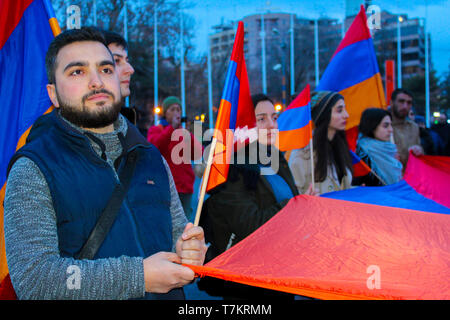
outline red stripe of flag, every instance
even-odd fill
[[[233,48],[229,65],[218,116],[216,122],[214,137],[218,140],[214,151],[213,162],[211,166],[211,171],[208,178],[206,192],[225,182],[227,178],[229,165],[234,145],[234,137],[233,133],[230,129],[245,131],[256,126],[256,122],[253,105],[251,98],[247,73],[244,55],[244,26],[241,20],[238,25]]]

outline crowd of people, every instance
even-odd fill
[[[145,137],[136,127],[136,114],[131,108],[123,108],[123,99],[130,95],[130,81],[134,70],[128,59],[127,43],[120,35],[90,27],[63,32],[53,40],[45,58],[49,82],[47,89],[55,110],[37,120],[28,137],[27,144],[14,155],[8,167],[8,177],[4,204],[6,252],[12,283],[20,299],[180,299],[184,297],[182,287],[194,280],[194,272],[181,264],[201,265],[228,249],[249,235],[281,210],[293,197],[303,194],[314,196],[360,186],[383,186],[401,181],[410,154],[449,155],[449,129],[445,115],[440,123],[427,130],[423,125],[423,119],[410,113],[414,102],[412,94],[404,89],[394,90],[389,109],[367,108],[361,116],[356,153],[372,170],[365,177],[353,177],[352,160],[345,134],[348,116],[344,97],[337,92],[315,91],[311,98],[311,117],[314,124],[313,145],[291,151],[289,159],[275,147],[278,114],[270,97],[259,93],[252,97],[258,133],[257,140],[236,151],[226,182],[211,190],[202,210],[200,226],[194,226],[192,212],[195,175],[190,162],[202,156],[203,146],[192,133],[172,139],[174,132],[182,127],[181,102],[176,96],[169,96],[162,102],[163,116],[159,124],[149,128]],[[218,281],[203,281],[202,289],[229,299],[264,297],[292,299],[292,295]],[[75,290],[66,284],[69,267],[78,269],[82,275],[80,286]],[[191,151],[187,161],[180,162],[173,158],[175,148],[182,143]],[[257,154],[256,161],[250,161],[251,154]],[[263,161],[261,157],[278,161]]]

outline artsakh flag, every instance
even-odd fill
[[[280,151],[284,151],[303,148],[308,145],[312,137],[311,105],[310,104],[310,85],[308,84],[304,90],[298,95],[278,118],[279,140],[279,144],[278,148]]]
[[[3,203],[5,192],[7,166],[11,157],[17,149],[24,145],[28,133],[35,120],[43,114],[50,111],[51,105],[46,89],[47,79],[45,68],[45,57],[48,47],[54,36],[60,32],[50,0],[0,0],[0,88],[1,113],[0,122],[0,184],[1,188],[0,195],[0,284],[8,274],[3,229]],[[4,284],[0,286],[0,291],[4,288]]]
[[[406,195],[405,190],[393,189],[392,185],[384,187],[362,187],[331,193],[326,196],[317,197],[302,195],[295,197],[276,215],[248,237],[203,266],[188,266],[200,276],[209,276],[230,281],[321,299],[450,299],[450,210],[448,191],[450,187],[450,157],[425,156],[417,158],[413,156],[408,165],[403,183],[409,184],[410,194]],[[379,205],[357,202],[366,193],[370,194],[367,198]],[[332,198],[337,194],[341,195],[340,200]],[[375,197],[371,190],[378,192]],[[346,193],[353,196],[345,197]]]
[[[253,105],[251,98],[248,78],[244,56],[244,26],[242,20],[238,24],[235,40],[229,64],[215,128],[214,137],[218,139],[214,152],[213,162],[207,185],[206,191],[210,190],[226,181],[231,157],[236,140],[245,141],[243,142],[257,138],[255,131],[256,121]]]
[[[363,161],[351,150],[349,150],[351,155],[352,160],[353,172],[353,176],[356,177],[361,177],[366,175],[370,173],[371,172],[371,168]]]
[[[348,133],[349,146],[353,151],[356,147],[357,129],[363,111],[370,107],[387,108],[384,91],[371,35],[367,23],[367,18],[363,5],[361,9],[335,52],[320,81],[317,90],[326,90],[338,92],[344,97],[347,111],[349,114],[346,129]],[[351,128],[352,132],[348,132]]]

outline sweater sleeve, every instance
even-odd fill
[[[59,252],[56,215],[54,210],[50,191],[44,176],[34,162],[27,158],[23,157],[18,159],[11,169],[7,183],[4,205],[5,223],[5,238],[8,266],[14,288],[20,299],[127,299],[144,297],[145,291],[145,284],[142,258],[122,256],[117,258],[112,258],[92,260],[77,260],[69,257],[61,257]]]

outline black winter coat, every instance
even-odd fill
[[[211,192],[203,207],[200,224],[205,231],[206,241],[211,243],[207,259],[211,259],[246,237],[265,223],[283,208],[290,199],[286,199],[280,202],[277,201],[271,186],[265,176],[260,174],[259,164],[250,164],[248,153],[252,147],[247,147],[240,152],[245,152],[245,163],[230,165],[227,182],[219,186]],[[279,150],[272,148],[271,153],[278,156],[279,162],[278,174],[287,182],[294,196],[299,195],[294,180],[284,156]],[[261,162],[258,156],[258,163]],[[255,143],[250,145],[255,146]]]

